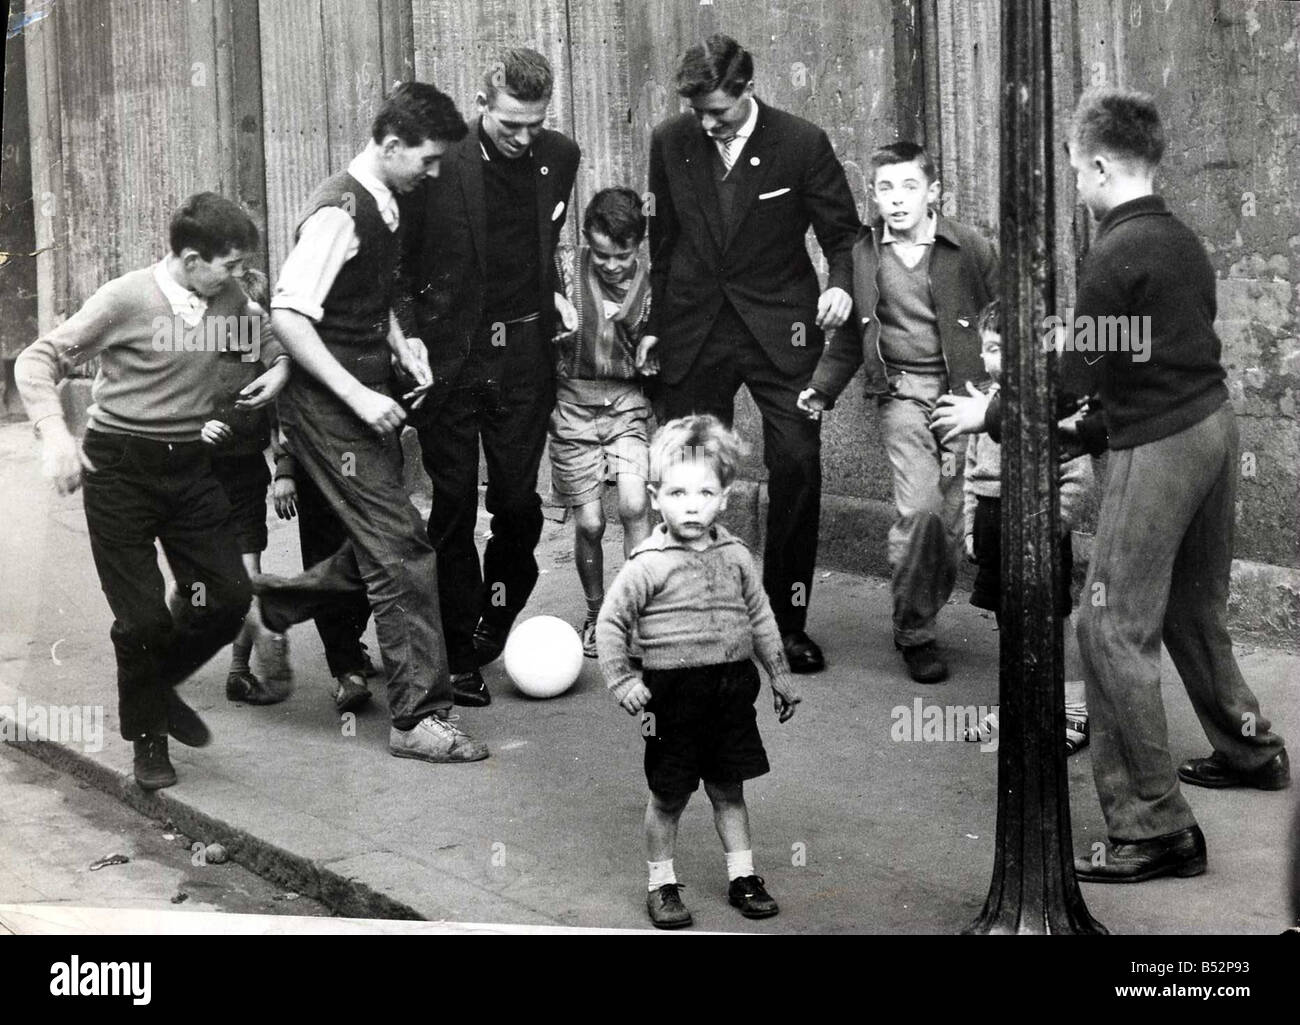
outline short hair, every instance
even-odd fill
[[[617,243],[636,246],[644,239],[647,227],[642,198],[632,189],[624,187],[613,187],[598,191],[592,198],[585,209],[582,227],[584,233],[589,235],[594,229]]]
[[[730,36],[716,32],[703,42],[687,49],[681,58],[676,76],[677,95],[687,99],[694,99],[719,90],[734,98],[739,96],[754,76],[753,56]]]
[[[873,179],[876,171],[885,166],[914,162],[918,162],[929,183],[936,181],[936,167],[932,158],[924,147],[912,141],[899,141],[878,147],[870,156]]]
[[[239,276],[239,282],[248,298],[264,308],[268,306],[269,294],[269,284],[267,275],[255,267],[247,266]]]
[[[723,487],[727,487],[735,480],[744,447],[738,435],[723,425],[717,417],[709,414],[695,414],[666,422],[656,433],[650,447],[650,474],[652,483],[659,483],[667,466],[675,462],[706,460],[711,463]]]
[[[396,135],[404,145],[411,147],[420,146],[427,140],[451,143],[462,139],[468,132],[467,124],[451,98],[430,84],[412,81],[398,84],[381,106],[372,124],[372,139],[379,144],[390,134]]]
[[[506,50],[483,75],[481,90],[490,106],[499,91],[503,91],[520,102],[533,102],[550,99],[553,91],[554,78],[551,64],[544,55],[532,49],[520,47]]]
[[[1153,169],[1162,158],[1166,143],[1166,138],[1154,99],[1148,94],[1133,90],[1114,87],[1101,87],[1087,91],[1081,97],[1074,111],[1069,144],[1085,156],[1104,154],[1125,162],[1135,162]]]
[[[195,249],[204,261],[209,262],[236,249],[248,253],[256,250],[259,243],[259,231],[251,218],[237,203],[214,192],[203,192],[189,196],[172,216],[169,227],[169,240],[172,253],[178,256],[187,248]]]
[[[1002,327],[1001,304],[1000,298],[994,298],[979,313],[977,324],[977,332],[981,335],[988,333],[1002,335]]]

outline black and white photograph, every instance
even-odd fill
[[[0,931],[27,966],[5,986],[55,1008],[64,996],[165,1009],[203,963],[165,961],[176,938],[202,938],[228,974],[256,935],[293,963],[315,936],[347,937],[315,974],[373,957],[366,936],[453,938],[529,936],[525,960],[563,956],[538,937],[858,937],[881,973],[954,957],[994,980],[1008,962],[976,935],[1094,935],[1083,950],[1024,940],[1026,985],[1078,1010],[1169,1001],[1244,1008],[1291,993],[1279,962],[1300,934],[1300,805],[1287,754],[1300,714],[1300,3],[1241,0],[10,0],[4,57],[0,248]],[[726,944],[743,979],[761,949]]]

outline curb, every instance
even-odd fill
[[[149,792],[138,787],[129,774],[111,769],[71,747],[45,740],[4,740],[10,746],[100,790],[147,817],[161,823],[169,823],[186,836],[220,841],[227,848],[228,858],[262,878],[320,902],[338,916],[350,918],[426,921],[425,917],[407,905],[350,878],[343,877],[327,867],[272,844],[225,821],[209,815],[164,790]],[[5,734],[18,735],[17,724],[0,714]]]

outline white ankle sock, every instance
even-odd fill
[[[750,876],[755,874],[753,862],[753,849],[735,852],[725,852],[729,880]]]
[[[653,891],[666,884],[673,884],[677,883],[672,858],[664,861],[654,862],[647,862],[649,879],[648,890]]]

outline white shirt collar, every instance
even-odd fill
[[[934,243],[936,235],[937,223],[937,216],[931,209],[922,223],[920,232],[912,245],[929,245]],[[881,244],[888,244],[901,240],[891,230],[886,220],[883,224]]]
[[[374,198],[384,221],[391,231],[396,231],[399,224],[399,209],[392,191],[377,178],[370,169],[367,157],[368,149],[356,156],[349,165],[348,171]]]
[[[741,148],[742,150],[756,127],[759,112],[757,99],[751,95],[750,100],[751,105],[750,112],[745,121],[737,131],[735,137],[741,140]],[[721,140],[714,140],[721,153],[724,145]]]
[[[180,316],[187,326],[193,327],[201,320],[207,308],[207,301],[196,293],[184,287],[174,279],[168,270],[166,257],[154,266],[154,278],[160,289],[175,315]]]

